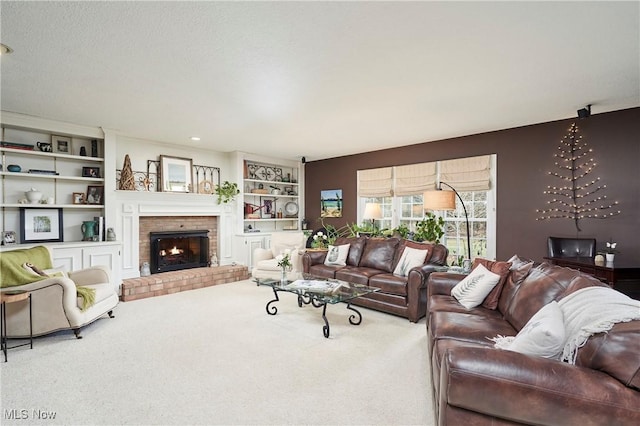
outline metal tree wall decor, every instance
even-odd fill
[[[553,197],[547,203],[550,207],[543,210],[535,210],[542,215],[536,220],[557,219],[572,219],[578,232],[581,231],[579,221],[586,218],[603,219],[619,214],[619,210],[613,211],[614,206],[618,205],[617,201],[609,203],[606,196],[600,192],[606,189],[606,185],[600,183],[600,176],[594,179],[590,176],[597,164],[591,156],[593,151],[582,139],[577,125],[573,123],[568,132],[560,142],[557,153],[553,155],[557,159],[554,164],[559,170],[547,173],[563,182],[558,186],[548,186],[543,193]]]

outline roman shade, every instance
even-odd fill
[[[362,170],[358,171],[358,197],[384,197],[393,195],[393,167],[387,167],[385,168]]]
[[[436,175],[436,162],[431,162],[427,163],[421,163],[395,167],[395,195],[400,196],[418,195],[425,191],[435,189]]]
[[[491,162],[489,154],[484,156],[471,157],[440,161],[440,181],[448,183],[459,191],[478,191],[489,190],[491,186],[490,183],[491,175],[490,171],[491,167]]]

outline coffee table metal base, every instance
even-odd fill
[[[310,305],[316,308],[322,308],[322,318],[325,324],[323,327],[323,334],[325,338],[329,338],[330,334],[330,326],[326,314],[327,303],[318,299],[312,294],[307,293],[305,294],[297,294],[298,306],[301,307],[305,305]],[[274,286],[272,288],[275,298],[267,303],[265,308],[268,315],[276,315],[278,310],[276,306],[270,306],[275,302],[279,301],[278,292],[283,291]],[[359,325],[362,321],[362,315],[358,310],[351,306],[351,302],[347,301],[347,308],[357,314],[357,316],[353,314],[349,316],[349,323],[353,325]]]

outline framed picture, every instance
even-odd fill
[[[336,190],[321,190],[321,218],[330,217],[342,217],[342,211],[343,205],[342,192],[341,188]]]
[[[16,237],[16,233],[13,231],[6,231],[3,233],[2,240],[2,245],[6,245],[15,244],[17,241]]]
[[[100,178],[100,168],[98,167],[82,167],[82,177]]]
[[[53,152],[59,153],[70,154],[72,153],[72,141],[70,137],[66,137],[62,136],[52,135]]]
[[[85,194],[80,192],[74,192],[73,195],[73,204],[84,204],[85,202]]]
[[[274,212],[273,209],[273,199],[263,199],[262,202],[263,207],[261,215],[262,215],[262,218],[270,218],[272,217]]]
[[[104,192],[104,186],[93,186],[89,185],[87,188],[87,192],[85,200],[86,204],[103,204]]]
[[[160,158],[160,190],[164,192],[191,192],[192,184],[192,159],[173,157],[161,155]]]
[[[56,242],[63,241],[63,219],[62,208],[43,209],[39,208],[20,208],[20,235],[22,243],[51,242]]]

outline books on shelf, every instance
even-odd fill
[[[34,150],[34,145],[32,144],[27,144],[14,142],[0,141],[0,147],[16,149],[29,150]]]
[[[58,175],[60,174],[54,170],[50,170],[34,169],[30,169],[29,168],[28,173],[35,174]]]
[[[314,293],[327,294],[334,294],[338,292],[345,284],[341,282],[333,282],[322,280],[306,280],[298,279],[287,285],[287,288],[297,290],[301,290],[310,292]]]

